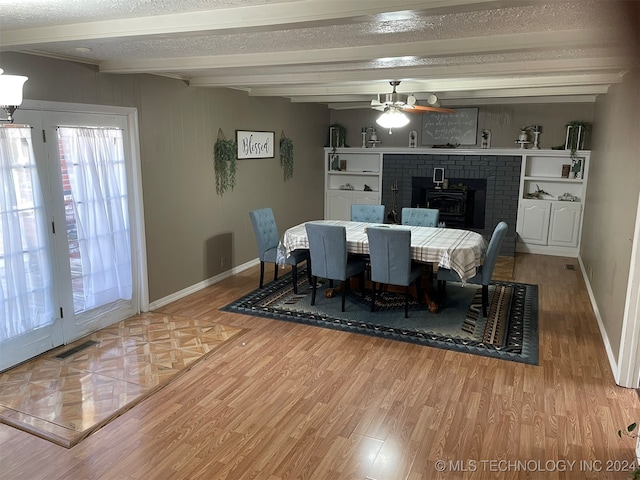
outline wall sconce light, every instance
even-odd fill
[[[409,118],[401,111],[397,107],[389,106],[385,111],[375,122],[382,127],[390,130],[390,134],[392,128],[398,128],[406,126],[409,122]]]
[[[0,69],[0,107],[5,111],[7,118],[0,119],[0,121],[13,123],[13,114],[18,107],[22,104],[23,98],[23,86],[29,77],[24,76],[10,75],[4,74],[2,69]]]

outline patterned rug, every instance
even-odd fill
[[[341,312],[341,299],[339,295],[334,298],[325,298],[328,281],[318,285],[315,305],[311,306],[311,290],[303,268],[299,273],[298,294],[294,294],[290,274],[283,275],[280,279],[250,293],[222,308],[226,311],[281,320],[402,341],[433,347],[453,350],[530,364],[538,365],[538,286],[513,282],[493,282],[489,288],[490,306],[487,319],[482,315],[481,298],[481,287],[473,285],[448,284],[446,297],[438,314],[431,314],[425,306],[412,299],[409,305],[409,318],[404,318],[404,294],[386,290],[376,301],[376,312],[370,312],[371,293],[367,290],[351,289],[347,295],[345,312]]]

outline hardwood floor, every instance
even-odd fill
[[[640,403],[636,391],[616,386],[576,259],[519,254],[512,271],[516,281],[539,284],[540,366],[534,366],[219,311],[222,306],[258,286],[258,267],[254,268],[160,309],[164,312],[250,330],[239,339],[231,341],[186,374],[69,450],[5,425],[0,425],[0,466],[3,479],[296,479],[349,479],[402,480],[503,478],[508,479],[628,479],[627,463],[633,460],[634,440],[618,438],[616,430],[640,418]]]

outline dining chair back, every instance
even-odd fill
[[[343,281],[342,294],[342,311],[345,310],[346,291],[349,285],[346,280],[358,274],[364,274],[365,268],[365,262],[363,258],[355,256],[349,256],[347,251],[346,230],[345,226],[331,225],[309,222],[305,226],[309,244],[312,280],[312,294],[311,305],[315,305],[317,278],[325,278],[329,280]]]
[[[482,285],[482,304],[484,317],[487,317],[488,299],[488,289],[495,267],[502,243],[508,227],[507,222],[501,221],[495,227],[488,245],[483,265],[478,268],[475,276],[466,281],[469,283]],[[438,287],[443,295],[445,292],[445,286],[447,281],[459,282],[460,278],[454,271],[447,269],[439,268],[437,272]]]
[[[278,277],[278,260],[277,256],[279,241],[279,235],[273,212],[271,208],[267,207],[258,209],[249,212],[257,244],[260,263],[260,276],[259,287],[263,288],[264,271],[265,263],[274,263],[274,282]],[[308,250],[295,250],[285,259],[285,263],[292,266],[293,288],[295,293],[297,293],[297,265],[302,262],[309,259],[309,254]],[[309,279],[311,274],[307,267]]]
[[[437,227],[439,220],[439,209],[419,208],[415,208],[403,207],[401,215],[401,220],[403,225],[430,227]]]
[[[409,286],[416,282],[417,296],[419,300],[421,296],[419,280],[422,272],[422,265],[412,262],[411,251],[411,230],[400,228],[368,227],[367,231],[371,269],[371,280],[373,284],[373,293],[371,307],[371,312],[375,311],[375,303],[377,292],[377,283],[391,285],[405,286],[405,318],[408,318]]]
[[[351,209],[351,221],[374,223],[384,223],[384,219],[385,209],[384,205],[358,204],[352,204]]]

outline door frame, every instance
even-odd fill
[[[25,100],[19,109],[26,110],[50,111],[95,114],[118,115],[125,116],[127,120],[127,127],[129,131],[130,144],[128,147],[132,155],[131,170],[133,190],[130,195],[133,206],[133,216],[130,220],[132,245],[135,253],[135,266],[139,271],[137,287],[140,293],[139,307],[140,311],[145,312],[149,310],[148,278],[143,196],[138,113],[137,108],[104,105],[71,103],[44,101]]]
[[[640,382],[640,194],[636,210],[636,217],[627,288],[627,292],[623,319],[622,336],[617,364],[616,383],[621,386],[631,388],[640,388]]]

